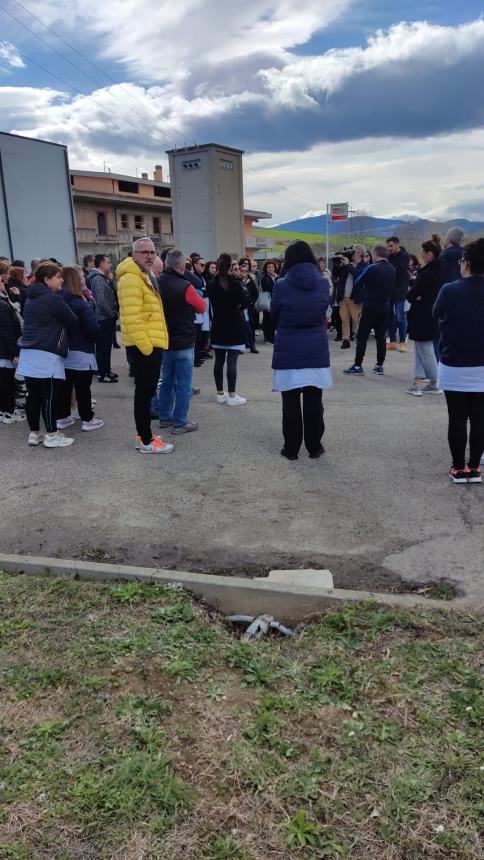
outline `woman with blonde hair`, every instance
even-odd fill
[[[64,282],[61,294],[70,310],[75,314],[79,322],[78,332],[69,336],[69,351],[65,361],[65,381],[59,392],[57,404],[57,426],[60,430],[75,424],[75,419],[71,414],[71,396],[74,388],[79,413],[82,423],[81,427],[84,432],[99,429],[104,426],[104,421],[94,416],[91,397],[91,386],[93,374],[97,369],[95,354],[95,344],[101,330],[96,320],[94,310],[84,294],[85,281],[83,272],[79,267],[63,267],[62,272]]]

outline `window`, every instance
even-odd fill
[[[129,216],[126,214],[122,214],[121,217],[121,225],[122,229],[129,229]]]
[[[97,225],[98,235],[103,236],[107,235],[107,225],[106,216],[104,212],[98,212],[97,217]]]
[[[201,163],[200,159],[196,159],[188,161],[183,161],[182,163],[183,169],[188,170],[196,169],[200,167]]]
[[[169,198],[171,197],[171,192],[170,188],[155,186],[153,186],[154,194],[154,196],[158,197]]]
[[[118,189],[120,192],[139,193],[139,188],[138,183],[120,180],[118,180]]]
[[[219,163],[221,168],[221,169],[233,171],[234,168],[233,161],[225,159],[220,159]]]
[[[135,230],[143,230],[145,229],[143,220],[143,216],[138,215],[134,217],[134,220]]]
[[[153,232],[156,234],[160,234],[161,230],[160,229],[160,218],[158,217],[154,217],[153,220]]]
[[[70,177],[70,182],[73,187],[74,185],[74,177],[72,174]]]

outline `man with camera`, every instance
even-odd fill
[[[365,246],[357,244],[351,249],[345,249],[345,253],[339,255],[338,276],[336,291],[336,298],[339,304],[343,338],[341,349],[350,348],[350,340],[351,322],[354,330],[358,328],[361,310],[361,305],[355,301],[354,282],[366,266],[364,257],[366,250]]]

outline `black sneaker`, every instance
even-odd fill
[[[351,345],[349,340],[345,339],[342,342],[340,349],[347,349],[351,348]]]
[[[325,451],[324,446],[320,445],[319,449],[315,452],[314,453],[310,453],[309,456],[312,459],[316,459],[320,457],[321,455],[325,453]]]
[[[472,468],[469,465],[467,472],[468,483],[482,483],[481,471],[480,467]]]
[[[383,366],[378,364],[376,364],[373,368],[373,372],[376,374],[382,375],[384,372]]]
[[[294,461],[298,459],[298,454],[294,455],[289,453],[285,448],[282,448],[280,454],[287,459],[291,461]]]
[[[106,374],[104,377],[98,376],[98,381],[101,383],[118,383],[118,378]]]
[[[452,467],[449,472],[449,476],[452,481],[457,484],[461,484],[468,483],[468,477],[469,473],[467,468],[463,469],[456,469]]]
[[[109,376],[112,378],[118,379],[119,377],[117,373],[110,371],[108,371],[107,374]]]

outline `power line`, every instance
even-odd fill
[[[65,86],[74,90],[84,98],[90,101],[99,109],[99,104],[90,96],[83,92],[74,85],[67,82],[61,77],[50,71],[36,61],[26,55],[17,48],[16,49],[19,55],[24,60],[40,69],[45,73],[58,80]],[[106,111],[110,111],[110,115],[112,115],[124,122],[132,126],[136,131],[140,131],[139,127],[137,126],[129,120],[114,112],[109,108],[105,108]],[[158,143],[165,145],[165,142],[157,138],[151,132],[144,132],[151,137]]]
[[[74,63],[60,51],[51,45],[12,13],[0,4],[0,8],[15,21],[22,26],[35,37],[87,78],[93,82],[97,87],[101,86],[98,81],[84,71],[81,67]],[[124,102],[114,94],[106,89],[107,94],[112,98],[119,102],[125,108]],[[165,145],[166,141],[159,138],[151,132],[144,132],[150,135],[161,144]],[[69,85],[64,81],[67,86],[70,86],[86,98],[90,97],[73,85]],[[145,123],[147,118],[140,114],[136,113]],[[130,124],[139,131],[138,127],[131,123]],[[59,76],[52,75],[60,80]],[[131,107],[131,111],[135,113]]]
[[[109,74],[87,57],[70,43],[46,24],[18,0],[12,0],[18,5],[55,37],[65,44],[68,48],[74,52],[106,78],[112,83],[122,89],[132,100],[136,102],[136,100],[127,87],[113,79]],[[155,111],[148,107],[144,108],[155,117],[159,118]]]
[[[56,38],[63,43],[106,78],[112,83],[122,89],[137,104],[136,100],[127,87],[113,79],[111,76],[95,63],[87,57],[64,38],[53,30],[18,0],[12,0],[39,23]],[[145,107],[146,110],[158,119],[158,115],[150,107]]]

